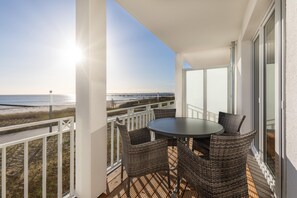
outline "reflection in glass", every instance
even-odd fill
[[[275,18],[273,14],[268,21],[264,28],[265,58],[264,72],[265,86],[264,88],[265,92],[264,99],[265,109],[264,113],[265,123],[264,122],[265,129],[264,127],[266,145],[265,148],[265,160],[268,166],[271,170],[274,175],[275,171]]]

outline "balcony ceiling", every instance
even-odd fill
[[[117,0],[118,3],[155,35],[173,50],[177,53],[190,53],[202,51],[206,51],[217,48],[226,48],[230,46],[230,42],[237,40],[239,36],[246,7],[249,0],[166,0]]]

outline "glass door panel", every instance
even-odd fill
[[[203,92],[203,70],[194,70],[192,71],[187,71],[186,74],[186,104],[187,116],[190,117],[203,119]]]
[[[219,111],[227,112],[227,102],[228,98],[227,94],[228,90],[228,78],[227,74],[228,70],[227,68],[218,68],[214,69],[208,69],[207,72],[207,119],[213,121],[217,122],[218,120],[218,115]]]
[[[265,160],[268,166],[271,170],[274,175],[275,173],[275,18],[273,13],[272,15],[264,27],[264,48],[265,52],[264,71],[264,124],[265,156]]]

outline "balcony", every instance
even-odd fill
[[[12,196],[25,197],[33,196],[48,197],[56,196],[59,197],[71,197],[75,195],[75,125],[73,117],[56,119],[51,120],[5,127],[0,129],[0,133],[16,130],[25,132],[2,135],[0,147],[1,151],[0,161],[1,163],[1,193],[3,198]],[[153,108],[171,108],[175,106],[175,100],[168,101],[108,111],[109,116],[107,120],[108,129],[107,136],[107,181],[107,188],[105,197],[126,197],[125,191],[127,181],[125,172],[123,182],[120,178],[121,150],[121,140],[119,132],[115,126],[115,118],[119,117],[124,120],[130,130],[145,127],[147,122],[154,119]],[[175,185],[177,175],[176,170],[171,170],[172,186],[170,190],[166,186],[166,180],[162,174],[152,174],[138,178],[133,179],[133,183],[131,186],[131,197],[169,197]],[[247,172],[250,197],[271,197],[272,193],[261,171],[255,158],[251,152],[248,157]],[[188,184],[183,181],[181,187],[181,197],[196,197],[195,193]],[[168,149],[170,166],[176,166],[176,159],[177,153],[176,148],[169,147]],[[189,105],[188,112],[194,117],[202,113],[199,109]],[[217,115],[208,111],[207,116],[209,120],[216,121]],[[50,124],[53,128],[53,132],[47,132]],[[43,129],[37,134],[29,131]],[[16,187],[19,191],[13,191]]]
[[[201,118],[217,121],[216,111],[209,112],[207,108],[207,69],[228,66],[228,95],[228,111],[246,115],[243,132],[258,130],[257,137],[251,148],[247,169],[249,176],[250,196],[271,196],[271,189],[275,197],[295,197],[297,178],[297,155],[295,130],[296,126],[296,95],[294,91],[296,86],[295,78],[296,48],[294,44],[296,39],[295,12],[296,5],[295,1],[271,0],[244,0],[212,1],[190,0],[186,3],[182,1],[146,1],[118,0],[118,4],[175,52],[175,101],[164,105],[164,107],[174,105],[178,116]],[[53,133],[44,133],[22,138],[9,137],[1,143],[1,198],[9,197],[11,188],[16,197],[28,197],[33,190],[32,186],[39,184],[39,196],[46,197],[52,193],[53,197],[74,196],[86,198],[96,197],[106,192],[108,196],[125,196],[124,188],[126,181],[121,182],[118,175],[121,162],[121,143],[119,134],[114,125],[114,117],[110,114],[119,112],[106,112],[106,0],[76,0],[76,37],[78,45],[87,52],[84,60],[77,65],[76,92],[77,106],[75,126],[73,117],[2,128],[0,131],[16,130],[54,123],[56,127]],[[192,66],[191,70],[203,70],[203,100],[203,109],[187,103],[186,79],[185,74],[189,69],[184,67],[185,62]],[[167,190],[161,183],[161,175],[156,174],[135,179],[131,191],[134,196],[167,196],[172,189]],[[131,130],[145,126],[147,122],[153,118],[151,111],[153,104],[139,107],[124,109],[121,115]],[[32,160],[35,154],[31,152],[35,140],[39,146],[38,162],[40,169],[35,169],[41,176],[35,180],[31,181]],[[171,163],[174,165],[176,150],[169,149]],[[184,192],[184,197],[193,196],[190,185]],[[21,187],[9,188],[19,182]],[[53,187],[49,187],[49,181],[53,181]],[[53,168],[53,174],[46,173]],[[64,162],[64,157],[68,157],[67,162]],[[19,166],[12,166],[16,161]],[[195,85],[201,85],[201,83],[191,83]],[[163,107],[162,103],[155,106]],[[172,172],[173,178],[177,174]]]
[[[168,189],[166,182],[166,174],[151,174],[138,178],[133,179],[130,189],[130,193],[131,197],[157,197],[161,198],[170,196],[176,184],[177,175],[176,171],[171,171],[171,178],[172,180],[171,185],[171,189]],[[250,198],[273,197],[273,194],[257,163],[254,156],[250,153],[248,156],[248,162],[246,170],[247,172],[248,182],[249,196]],[[124,177],[122,182],[120,176],[121,169],[120,167],[111,172],[107,177],[107,194],[100,197],[112,198],[113,197],[127,197],[126,193],[127,183],[127,176],[124,171]],[[180,194],[179,197],[198,197],[196,192],[183,180],[181,184]],[[176,158],[177,154],[176,149],[168,148],[170,166],[176,166]]]

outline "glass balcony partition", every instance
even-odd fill
[[[188,70],[186,73],[186,115],[189,117],[211,120],[216,122],[218,119],[218,115],[219,111],[228,112],[228,67],[221,67],[220,68],[216,68],[196,70]]]

